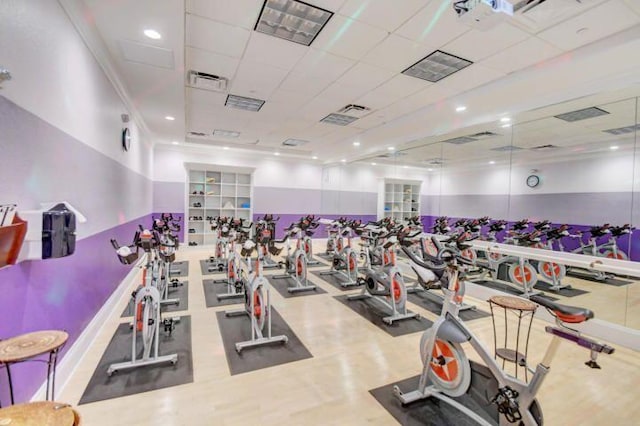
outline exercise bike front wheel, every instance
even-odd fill
[[[406,289],[401,273],[395,273],[391,279],[391,297],[397,311],[404,311],[406,305],[407,295]]]
[[[428,376],[429,380],[434,386],[445,394],[451,397],[457,397],[465,394],[470,386],[471,376],[471,369],[470,364],[460,344],[436,338],[434,344],[431,355],[427,356],[427,348],[432,337],[433,329],[428,329],[423,333],[420,344],[420,354],[423,362],[429,362]]]

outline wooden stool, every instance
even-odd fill
[[[533,317],[538,305],[526,299],[512,296],[492,296],[488,301],[490,305],[492,318],[494,341],[494,357],[503,359],[503,369],[506,361],[511,362],[515,364],[515,376],[518,377],[518,367],[524,367],[525,377],[525,382],[528,377],[528,369],[526,363],[528,351],[528,346]],[[497,344],[496,315],[495,317],[494,307],[498,307],[504,309],[504,347],[498,349]],[[512,313],[518,318],[515,341],[515,348],[508,348],[508,338],[509,332],[507,316],[507,311]],[[520,340],[522,320],[529,316],[529,321],[527,326],[526,337],[524,343],[524,353],[521,352]]]
[[[80,418],[77,412],[68,404],[46,401],[48,402],[37,402],[14,405],[6,408],[0,409],[0,426],[76,426],[80,425]]]
[[[58,353],[68,339],[69,335],[65,331],[49,330],[28,333],[0,341],[0,364],[6,367],[10,392],[11,404],[14,404],[13,386],[11,377],[10,366],[13,364],[32,360],[32,358],[48,353],[49,357],[47,363],[47,380],[46,399],[49,400],[49,394],[51,391],[51,400],[54,400],[55,380],[55,375]]]

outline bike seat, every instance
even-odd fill
[[[530,296],[530,300],[544,307],[550,311],[550,313],[556,317],[561,321],[567,323],[580,323],[593,318],[595,314],[590,309],[560,304],[543,297],[533,295],[535,296]]]

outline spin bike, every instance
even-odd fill
[[[282,250],[275,247],[273,239],[274,240],[276,233],[276,222],[278,222],[281,217],[274,218],[272,214],[265,214],[262,218],[257,221],[255,227],[256,231],[256,235],[260,236],[257,248],[263,259],[263,268],[266,269],[280,268],[281,267],[280,263],[274,260],[271,256],[278,256]]]
[[[559,291],[563,289],[570,289],[571,285],[562,282],[566,275],[566,267],[565,265],[549,261],[531,261],[532,265],[537,266],[538,273],[543,280],[549,284],[549,291]],[[555,228],[550,227],[545,231],[546,243],[542,248],[553,250],[554,241],[558,241],[562,238],[569,235],[568,230],[571,228],[565,224]]]
[[[281,240],[274,240],[275,243],[286,243],[286,251],[285,262],[280,262],[285,268],[285,274],[277,275],[273,275],[272,278],[277,279],[290,279],[294,282],[294,286],[288,286],[287,290],[291,293],[296,292],[313,290],[317,290],[316,286],[309,283],[307,276],[307,258],[305,252],[300,246],[302,229],[295,224],[291,224],[285,231],[285,237]],[[291,252],[291,239],[296,238],[298,242],[294,253]]]
[[[208,272],[223,272],[226,268],[229,256],[228,246],[230,234],[232,230],[231,225],[231,219],[227,217],[219,217],[210,219],[211,229],[216,232],[216,237],[214,245],[214,255],[209,257],[207,261],[208,265],[207,268]]]
[[[240,353],[244,349],[268,344],[288,342],[288,337],[284,335],[272,336],[270,292],[270,283],[263,275],[263,257],[259,249],[257,259],[252,259],[251,255],[257,247],[256,241],[266,245],[268,241],[259,241],[261,236],[257,235],[257,241],[247,240],[242,247],[241,254],[244,259],[242,263],[242,281],[244,288],[244,305],[241,309],[225,312],[225,316],[237,316],[248,315],[251,321],[251,340],[235,343],[236,352]],[[266,336],[264,333],[266,324]]]
[[[611,228],[609,224],[603,224],[605,225],[591,227],[588,232],[590,235],[587,245],[583,242],[583,232],[581,231],[576,232],[576,234],[568,235],[569,238],[577,239],[580,246],[570,251],[572,253],[603,257],[603,255],[600,250],[601,246],[597,245],[597,239],[611,233]],[[597,271],[575,267],[571,267],[567,272],[573,275],[581,277],[593,279],[599,281],[604,281],[612,277],[612,275],[599,270]],[[566,251],[560,239],[558,243],[560,251]]]
[[[226,267],[226,278],[213,280],[213,283],[224,283],[227,287],[226,293],[217,294],[217,299],[222,300],[244,297],[244,287],[241,280],[241,258],[234,243],[246,241],[251,230],[252,224],[245,226],[242,219],[233,219],[231,222],[231,230],[228,236],[228,251]]]
[[[302,244],[305,254],[308,265],[316,265],[320,264],[320,261],[314,258],[313,251],[313,245],[311,237],[313,236],[315,229],[317,229],[319,225],[319,222],[315,215],[308,215],[305,217],[301,218],[298,225],[302,231],[302,239],[298,241],[298,245]]]
[[[136,232],[133,245],[127,246],[120,246],[115,239],[110,240],[122,264],[131,264],[137,260],[139,248],[146,252],[146,263],[143,274],[143,284],[132,295],[136,312],[134,317],[131,350],[131,360],[110,365],[107,371],[109,376],[118,371],[136,368],[144,366],[166,363],[176,364],[178,360],[178,354],[159,356],[159,344],[160,326],[162,322],[165,332],[171,334],[180,317],[162,319],[160,311],[162,300],[161,293],[157,287],[160,277],[154,272],[157,262],[154,252],[158,249],[160,237],[157,233],[152,233],[148,230]],[[142,346],[141,351],[138,347],[138,340],[141,341]],[[138,332],[142,339],[138,339]],[[141,352],[141,358],[137,357]]]
[[[368,244],[364,244],[365,256],[365,265],[363,269],[363,277],[358,277],[358,284],[364,286],[360,294],[352,295],[347,296],[347,300],[359,300],[372,298],[377,301],[390,311],[390,315],[381,318],[385,324],[391,325],[396,321],[414,318],[419,319],[420,315],[416,313],[410,312],[406,309],[407,292],[401,272],[396,263],[396,258],[395,247],[397,243],[396,235],[398,231],[393,231],[378,237],[385,240],[384,247],[383,264],[377,269],[372,269],[371,260],[368,253],[369,248]]]
[[[333,255],[332,264],[330,270],[320,272],[320,275],[338,275],[347,280],[345,281],[341,280],[340,285],[346,287],[358,285],[358,256],[355,251],[351,249],[351,240],[352,226],[359,226],[361,222],[357,221],[350,222],[345,220],[344,224],[336,224],[339,229],[335,244],[335,251]]]
[[[568,324],[581,323],[594,317],[593,312],[587,309],[558,304],[542,297],[533,296],[531,300],[545,307],[556,318],[556,326],[545,326],[545,331],[553,336],[542,362],[533,371],[523,359],[522,365],[533,372],[532,380],[527,383],[508,374],[501,368],[494,356],[465,324],[459,317],[459,307],[464,297],[464,265],[471,263],[459,253],[467,247],[463,235],[442,245],[437,241],[433,241],[439,248],[438,258],[445,267],[445,287],[446,301],[440,316],[432,326],[424,332],[420,344],[420,355],[423,363],[418,388],[408,392],[402,391],[398,386],[394,386],[393,392],[403,405],[432,397],[436,398],[450,405],[483,426],[505,425],[515,423],[525,426],[543,425],[542,409],[535,398],[549,370],[552,361],[562,340],[567,340],[590,350],[590,360],[585,363],[591,368],[600,368],[596,361],[600,353],[613,354],[614,348],[582,335],[579,331],[569,328]],[[471,384],[471,366],[460,343],[469,343],[487,367],[497,387],[496,395],[487,395],[486,405],[497,404],[497,418],[490,422],[454,399],[467,393]],[[485,394],[491,389],[485,386]]]

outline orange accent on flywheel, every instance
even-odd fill
[[[431,367],[436,376],[442,380],[447,382],[451,382],[455,381],[459,373],[458,361],[453,355],[453,353],[449,345],[443,341],[436,339],[432,354]],[[440,358],[444,358],[444,365],[440,365]]]
[[[305,245],[305,252],[308,256],[311,252],[311,246],[309,242],[306,242]]]
[[[235,278],[234,266],[234,262],[232,261],[230,261],[228,265],[228,277],[231,279]]]
[[[522,284],[524,280],[528,282],[532,279],[532,274],[530,270],[526,267],[522,267],[518,266],[514,272],[514,276],[517,282]],[[524,270],[524,279],[523,281],[523,275],[522,270]]]
[[[262,311],[261,300],[257,292],[253,294],[254,300],[254,316],[259,319],[261,316]]]
[[[619,253],[615,253],[611,251],[609,252],[608,252],[606,257],[609,258],[613,259],[624,260],[624,259],[623,255]]]
[[[559,276],[560,272],[560,267],[558,264],[550,262],[545,262],[543,265],[543,270],[547,276]]]
[[[142,308],[143,310],[143,305],[142,303],[138,303],[136,307],[136,323],[137,331],[142,331],[143,325],[143,313]]]
[[[300,276],[302,275],[304,270],[303,265],[303,263],[300,257],[297,262],[297,275]]]
[[[342,251],[342,239],[338,239],[336,243],[336,247],[338,252]]]
[[[399,282],[394,278],[392,283],[392,287],[394,298],[394,300],[398,301],[400,299],[402,292],[401,286]]]
[[[349,270],[353,271],[354,270],[355,270],[356,265],[355,256],[351,255],[349,257]]]

